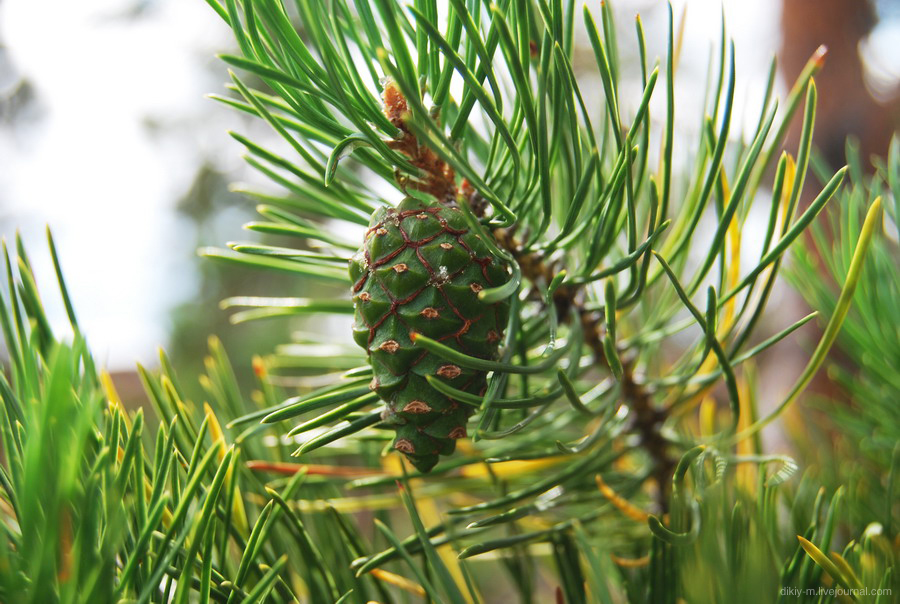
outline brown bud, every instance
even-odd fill
[[[461,369],[457,366],[452,364],[449,364],[440,366],[436,373],[438,376],[449,379],[453,379],[457,377],[462,373]]]
[[[418,400],[413,400],[405,405],[402,410],[403,412],[417,414],[423,414],[431,412],[433,409],[426,403],[422,401]]]
[[[415,448],[413,444],[410,440],[406,439],[398,439],[394,444],[394,448],[397,450],[407,454],[415,454]]]
[[[423,317],[427,319],[433,319],[439,317],[439,311],[432,307],[427,307],[418,314]]]
[[[466,438],[467,434],[466,428],[463,426],[459,426],[450,431],[447,438],[453,439],[457,439]]]
[[[400,347],[398,343],[394,340],[387,340],[380,345],[378,349],[393,355]]]
[[[392,267],[395,272],[400,273],[406,272],[408,270],[408,266],[404,263],[398,263]]]

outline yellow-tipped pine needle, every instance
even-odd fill
[[[496,476],[502,478],[511,477],[532,472],[557,465],[561,463],[571,461],[571,456],[556,456],[543,459],[535,460],[515,460],[491,464],[491,472]],[[482,464],[464,466],[461,471],[462,475],[467,478],[484,478],[488,476],[488,469]]]
[[[605,482],[600,474],[595,477],[598,488],[603,496],[615,507],[625,515],[635,521],[641,523],[646,523],[649,516],[650,515],[619,495],[610,487]]]
[[[100,374],[100,380],[101,386],[108,400],[110,410],[117,408],[121,413],[125,425],[130,432],[132,428],[131,419],[125,409],[120,396],[118,393],[111,376],[107,370],[102,370]]]
[[[388,584],[423,598],[426,596],[426,592],[422,586],[415,582],[407,578],[397,574],[377,568],[370,570],[370,574],[376,578]]]
[[[753,420],[750,401],[751,393],[750,385],[746,379],[741,378],[738,382],[740,413],[737,429],[742,430],[749,426]],[[738,465],[736,472],[737,486],[747,493],[752,495],[756,494],[757,479],[759,470],[756,466],[749,464]],[[737,455],[742,456],[749,456],[756,453],[753,438],[749,436],[736,443]]]
[[[649,555],[634,559],[630,558],[625,558],[610,554],[612,561],[617,565],[624,568],[636,568],[648,566],[650,558]]]
[[[837,565],[814,544],[800,535],[797,536],[801,546],[813,561],[824,570],[837,583],[847,588],[852,588],[853,586],[841,572]]]
[[[224,433],[212,408],[208,403],[204,402],[204,411],[208,420],[209,430],[211,439],[214,447],[217,443],[221,444],[218,451],[218,461],[221,462],[225,455],[227,447]],[[232,517],[237,528],[243,536],[249,535],[249,526],[239,486],[235,486],[235,494],[232,506]],[[226,474],[226,481],[229,486],[234,478],[233,467],[229,467]]]

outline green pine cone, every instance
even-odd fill
[[[430,386],[425,376],[433,375],[460,390],[477,394],[485,392],[486,373],[463,368],[413,345],[410,335],[417,332],[471,356],[487,359],[495,359],[509,313],[509,300],[487,304],[477,296],[482,289],[502,285],[510,279],[507,262],[490,251],[478,234],[470,232],[465,219],[457,207],[407,197],[397,208],[379,208],[372,216],[362,249],[349,261],[355,311],[354,340],[367,351],[374,374],[371,387],[387,404],[383,420],[397,429],[393,447],[404,454],[417,469],[426,473],[437,463],[439,456],[453,453],[457,439],[466,437],[466,423],[474,408],[447,397]]]

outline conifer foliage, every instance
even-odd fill
[[[579,8],[561,0],[292,0],[206,0],[234,34],[239,52],[220,57],[234,70],[228,93],[215,99],[268,124],[276,135],[264,143],[232,132],[263,185],[241,188],[262,216],[246,228],[263,238],[203,251],[214,260],[277,271],[296,284],[298,297],[272,298],[258,291],[222,301],[234,322],[314,319],[288,341],[254,360],[255,384],[242,391],[222,346],[212,338],[204,376],[180,376],[164,354],[157,372],[138,367],[152,412],[126,410],[109,376],[95,366],[62,277],[62,263],[49,243],[72,335],[52,330],[23,244],[4,251],[9,281],[0,308],[9,366],[0,376],[0,600],[7,602],[411,602],[649,602],[887,601],[898,592],[896,476],[900,455],[887,453],[892,427],[882,427],[865,454],[872,472],[861,481],[830,475],[763,445],[759,432],[792,408],[825,361],[834,341],[896,349],[872,334],[872,314],[897,317],[896,306],[866,280],[866,271],[895,277],[896,248],[884,225],[897,222],[900,146],[866,178],[859,162],[832,174],[814,159],[815,76],[825,57],[817,51],[783,101],[774,99],[774,61],[749,140],[742,140],[734,119],[735,53],[723,27],[702,107],[674,107],[678,73],[679,26],[669,8],[666,52],[660,61],[649,58],[641,18],[622,45],[609,2]],[[792,274],[824,315],[805,368],[769,414],[758,410],[756,358],[805,327],[817,313],[762,336],[757,328],[787,255],[823,211],[830,212],[841,238],[832,249],[815,235],[835,283],[822,284],[812,255],[803,253]],[[852,391],[864,413],[829,428],[853,441],[890,416],[898,394],[886,364],[858,355],[866,376]],[[798,149],[782,150],[786,132],[795,119],[803,125]],[[801,206],[811,164],[823,184]],[[205,400],[187,398],[184,379],[199,382]],[[750,232],[754,206],[767,217],[764,229]],[[691,121],[700,126],[693,141],[676,125]],[[834,196],[843,198],[843,213],[825,209]],[[857,288],[866,304],[850,313]],[[640,93],[626,93],[626,80],[640,82]],[[852,330],[837,340],[846,317]]]

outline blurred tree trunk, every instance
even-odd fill
[[[790,87],[815,49],[824,43],[828,49],[825,66],[816,78],[818,100],[815,139],[816,145],[834,169],[845,164],[845,139],[851,135],[859,139],[862,156],[867,163],[871,154],[886,155],[891,135],[898,127],[898,103],[896,97],[886,104],[881,104],[873,98],[865,84],[859,45],[876,24],[877,18],[872,0],[782,0],[782,38],[780,54],[781,75]],[[800,124],[797,119],[788,147],[793,149],[799,137]]]

